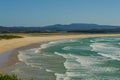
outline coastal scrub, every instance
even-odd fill
[[[2,74],[0,74],[0,80],[23,80],[19,78],[15,75]],[[28,79],[31,80],[33,79]]]
[[[24,38],[22,36],[14,35],[0,35],[0,40],[3,39],[9,39],[20,38]]]

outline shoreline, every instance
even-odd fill
[[[3,64],[0,68],[0,74],[2,71],[3,73],[5,69],[6,70],[7,67],[13,66],[17,63],[21,61],[18,60],[18,56],[17,55],[19,54],[18,51],[23,50],[31,49],[32,48],[36,48],[40,46],[42,44],[47,43],[51,41],[63,40],[70,39],[85,38],[89,37],[93,37],[108,36],[120,36],[120,34],[79,34],[81,35],[76,35],[62,36],[57,35],[59,36],[46,36],[48,39],[46,40],[43,39],[43,42],[42,40],[40,41],[40,38],[42,38],[42,37],[37,37],[38,38],[39,38],[39,40],[33,41],[34,42],[30,41],[32,42],[27,44],[20,46],[22,45],[17,45],[17,48],[12,48],[11,51],[9,50],[5,50],[9,52],[10,51],[10,55],[8,55],[8,59],[5,60],[8,60],[4,63]],[[37,38],[35,37],[30,37],[33,38]],[[13,39],[13,41],[15,40],[17,39]],[[49,39],[50,38],[50,41]]]
[[[24,46],[19,47],[10,51],[6,51],[10,54],[6,57],[8,58],[7,61],[6,60],[4,64],[3,62],[1,67],[0,65],[0,72],[4,72],[5,69],[6,71],[6,68],[13,66],[22,61],[19,61],[18,57],[19,51],[27,50],[28,49],[37,48],[42,44],[46,43],[48,42],[43,42],[41,43],[35,43]],[[6,52],[5,53],[6,55]],[[3,54],[4,54],[4,53],[3,52]]]

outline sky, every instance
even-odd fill
[[[0,26],[43,26],[57,24],[63,24],[80,23],[92,23],[104,25],[120,25],[120,0],[0,0]]]

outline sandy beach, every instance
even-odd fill
[[[22,64],[21,60],[20,62],[18,58],[19,51],[21,51],[34,48],[38,48],[40,45],[50,41],[62,40],[71,39],[84,38],[93,37],[108,36],[120,36],[120,34],[72,34],[68,35],[54,35],[50,36],[52,35],[48,36],[24,36],[23,34],[24,38],[15,39],[5,40],[1,40],[0,43],[0,58],[2,59],[0,59],[2,64],[0,64],[0,73],[5,73],[3,74],[9,73],[9,71],[12,67],[14,70],[14,66],[15,68],[18,64]],[[53,79],[54,78],[50,79],[53,80]],[[61,70],[63,69],[62,67]],[[41,72],[42,73],[45,71]],[[19,77],[21,77],[20,75]]]
[[[8,66],[13,65],[17,62],[18,62],[17,55],[18,55],[18,51],[23,49],[27,49],[28,47],[35,47],[36,46],[35,43],[39,43],[39,45],[44,42],[52,41],[57,40],[69,39],[82,38],[90,37],[105,36],[120,36],[120,34],[78,34],[80,35],[76,34],[78,35],[66,35],[68,36],[64,35],[57,35],[49,36],[35,37],[30,36],[32,37],[29,36],[28,38],[27,36],[23,38],[17,39],[5,40],[1,40],[0,43],[0,54],[6,53],[4,52],[14,49],[16,49],[11,52],[13,53],[9,55],[8,60],[1,68],[2,69]],[[27,44],[27,48],[26,47]],[[19,48],[20,47],[22,48]]]
[[[79,35],[66,35],[68,36],[61,35],[55,36],[57,35],[53,36],[49,36],[37,37],[26,37],[19,39],[4,40],[0,40],[0,54],[1,54],[9,50],[23,46],[34,43],[36,43],[41,42],[39,43],[44,42],[55,40],[67,39],[82,38],[88,37],[103,36],[120,36],[120,34],[81,34]]]

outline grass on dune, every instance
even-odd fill
[[[11,39],[18,38],[22,38],[22,36],[12,35],[0,35],[0,40],[3,39]]]
[[[2,74],[0,74],[0,80],[23,80],[19,78],[15,75]],[[33,79],[29,79],[27,80],[31,80]]]

